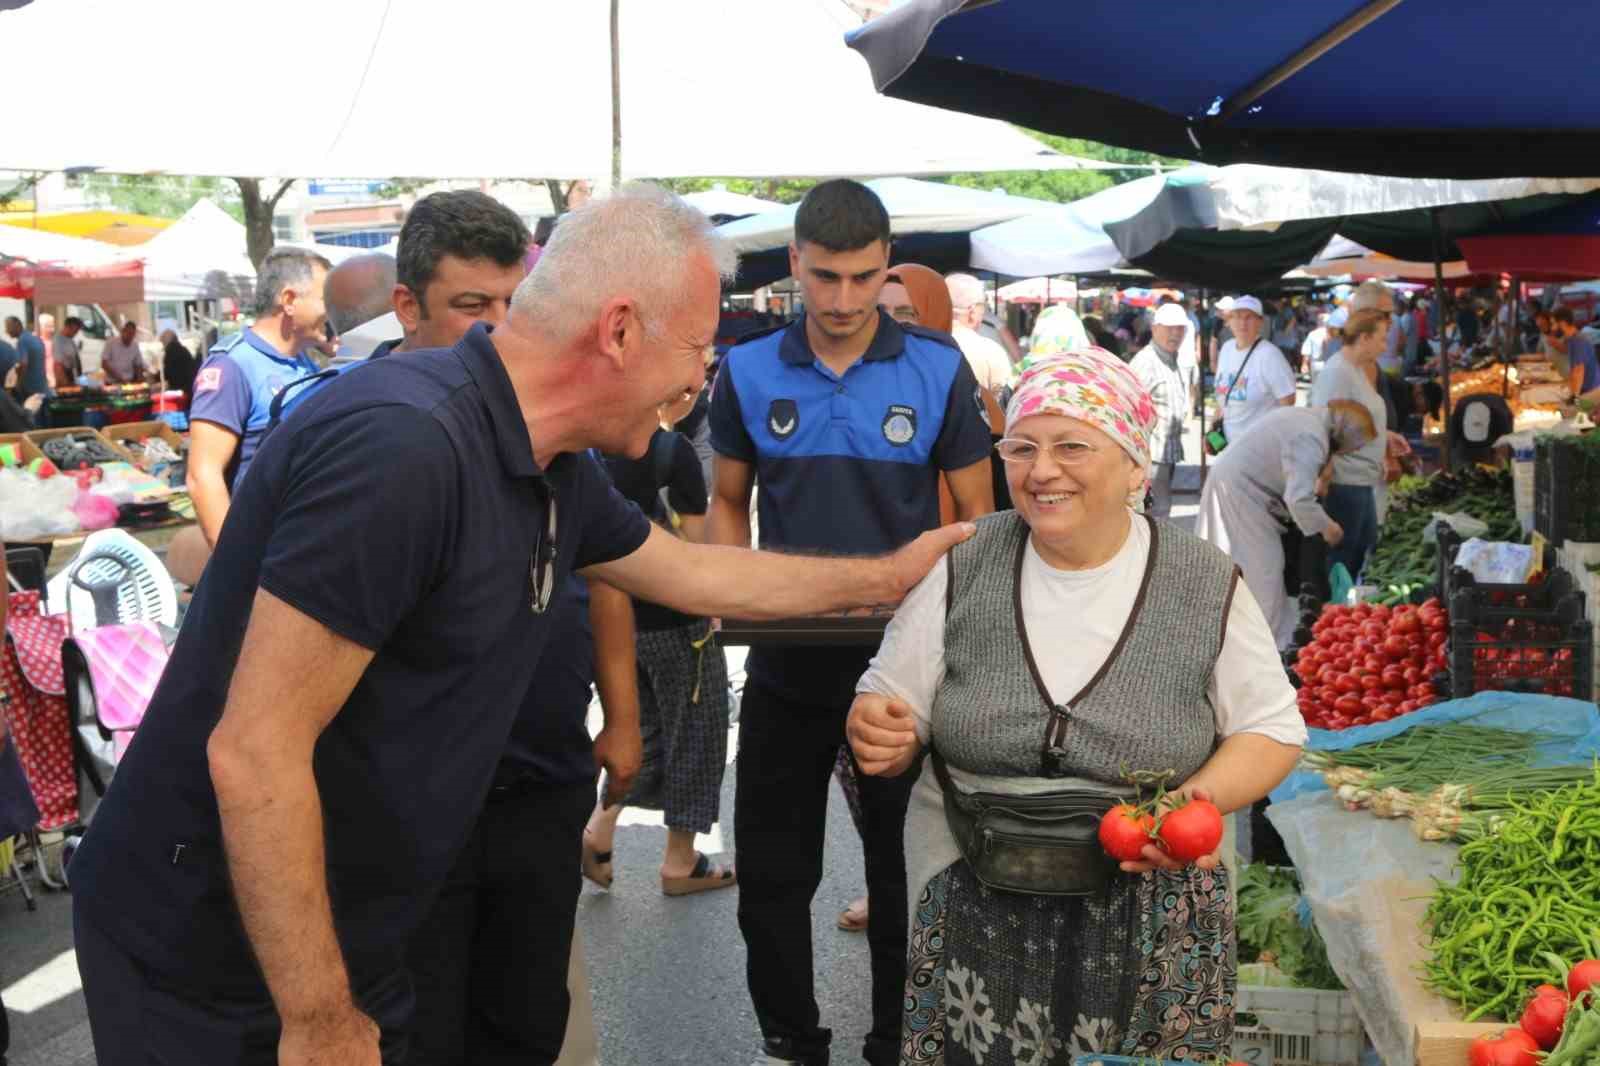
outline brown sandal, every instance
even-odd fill
[[[662,893],[667,896],[684,896],[734,886],[737,880],[735,869],[712,864],[706,855],[697,852],[696,864],[689,876],[672,878],[661,877]]]
[[[604,889],[609,889],[613,883],[614,875],[610,868],[613,854],[611,851],[600,852],[592,848],[589,841],[589,832],[585,828],[581,854],[581,868],[584,878]]]

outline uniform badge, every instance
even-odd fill
[[[769,405],[768,428],[776,439],[785,440],[792,436],[798,428],[799,416],[796,402],[791,399],[776,399]]]
[[[882,431],[886,440],[898,447],[908,445],[916,435],[917,417],[915,409],[909,406],[896,404],[889,407],[882,423]]]
[[[220,389],[222,382],[222,372],[220,367],[210,366],[201,369],[195,383],[194,390],[197,393],[213,391]]]

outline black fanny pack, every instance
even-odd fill
[[[1118,868],[1116,861],[1104,853],[1097,836],[1101,819],[1123,797],[1107,788],[1079,787],[1026,796],[983,792],[963,793],[953,784],[943,759],[935,748],[929,752],[943,795],[947,823],[965,860],[983,885],[999,891],[1054,896],[1081,896],[1098,894]]]

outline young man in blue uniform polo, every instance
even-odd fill
[[[715,383],[710,413],[716,461],[710,535],[716,544],[750,545],[749,501],[757,485],[761,547],[810,553],[865,555],[892,550],[939,525],[939,475],[946,475],[961,520],[992,511],[988,428],[980,387],[950,335],[898,323],[877,308],[891,250],[889,217],[875,194],[860,183],[840,179],[817,185],[797,210],[790,268],[804,296],[805,317],[787,326],[749,337],[730,351]],[[856,685],[874,648],[765,647],[752,650],[741,710],[735,827],[740,889],[739,918],[748,951],[748,981],[765,1044],[765,1063],[827,1064],[832,1033],[821,1025],[813,984],[810,905],[821,878],[828,786]],[[873,1024],[862,1054],[874,1066],[898,1062],[907,934],[903,826],[912,776],[861,779],[863,843],[872,916],[868,932],[871,955]]]

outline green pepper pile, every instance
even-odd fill
[[[1521,542],[1524,536],[1515,509],[1510,473],[1473,468],[1455,472],[1437,474],[1427,478],[1407,477],[1396,483],[1381,534],[1362,575],[1363,583],[1379,587],[1377,602],[1391,605],[1409,600],[1416,591],[1430,588],[1437,582],[1437,548],[1433,542],[1424,543],[1422,534],[1435,512],[1468,514],[1490,526],[1483,536],[1485,540]]]
[[[1597,764],[1590,780],[1526,797],[1487,835],[1463,845],[1458,858],[1459,880],[1453,884],[1439,883],[1427,913],[1431,934],[1431,957],[1425,965],[1425,979],[1432,988],[1461,1004],[1469,1022],[1493,1014],[1506,1018],[1519,1008],[1528,987],[1562,978],[1551,965],[1551,957],[1582,958],[1592,949],[1600,921],[1600,768]]]

